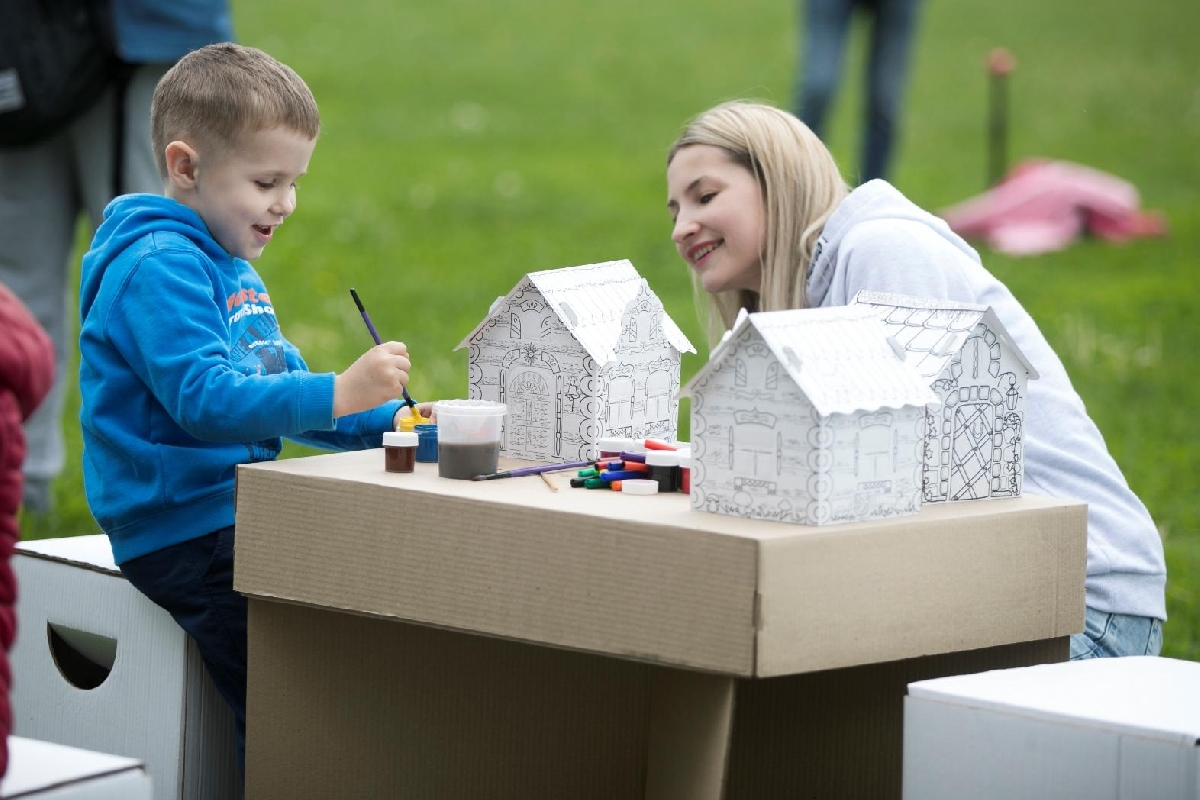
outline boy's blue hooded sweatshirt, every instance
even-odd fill
[[[228,526],[234,523],[234,486],[236,465],[275,459],[285,437],[326,449],[357,449],[381,446],[381,433],[391,429],[399,401],[335,421],[332,417],[334,373],[310,373],[296,348],[282,335],[273,304],[262,279],[247,261],[232,257],[212,239],[204,222],[193,210],[171,199],[150,195],[127,195],[112,201],[82,263],[81,290],[80,377],[84,483],[91,512],[110,539],[117,564]]]

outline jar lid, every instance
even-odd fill
[[[645,455],[647,466],[659,466],[672,467],[680,465],[680,458],[678,453],[674,451],[670,451],[648,450]]]
[[[393,432],[384,432],[382,443],[384,447],[417,447],[419,444],[419,437],[416,432],[408,431]]]
[[[642,479],[628,479],[621,481],[621,492],[626,494],[639,495],[649,495],[658,493],[659,489],[659,481]]]
[[[434,417],[447,416],[485,417],[504,416],[507,411],[507,405],[503,403],[479,399],[457,399],[453,400],[440,400],[435,402],[433,407]]]
[[[409,411],[411,412],[400,418],[399,423],[399,429],[401,432],[414,430],[415,426],[422,423],[428,423],[429,419],[420,415],[414,411]]]

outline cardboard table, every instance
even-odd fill
[[[235,587],[250,598],[247,795],[254,798],[668,798],[899,797],[904,687],[917,679],[1066,660],[1068,634],[1083,630],[1086,506],[1033,496],[928,507],[918,515],[821,529],[694,512],[683,495],[632,496],[567,487],[566,472],[554,477],[557,493],[536,477],[480,482],[440,480],[435,465],[419,464],[416,474],[386,473],[381,450],[286,460],[239,468]]]

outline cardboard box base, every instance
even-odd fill
[[[166,612],[130,585],[113,562],[108,541],[102,534],[69,538],[21,542],[11,562],[19,584],[18,635],[11,654],[13,731],[20,736],[88,750],[137,758],[153,778],[156,800],[218,800],[235,795],[238,779],[234,717],[208,675],[197,646]]]
[[[905,700],[904,779],[903,797],[907,800],[1010,800],[1057,800],[1061,798],[1104,798],[1108,800],[1200,800],[1200,663],[1150,656],[1083,660],[913,683]]]
[[[488,798],[707,798],[900,797],[903,699],[908,682],[945,675],[1066,660],[1067,637],[792,676],[756,679],[701,673],[374,618],[251,598],[246,796],[262,800],[303,797]]]
[[[9,736],[7,740],[9,759],[7,772],[0,781],[0,800],[20,798],[24,800],[152,800],[152,782],[140,760],[85,750],[17,736]]]

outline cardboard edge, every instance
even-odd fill
[[[33,540],[19,542],[13,552],[13,557],[22,557],[35,558],[43,561],[62,564],[102,574],[124,578],[119,569],[114,565],[111,569],[107,566],[61,554],[44,552],[36,547],[37,543],[46,540]],[[95,536],[107,539],[104,534],[87,534],[87,536]],[[67,538],[83,538],[82,537],[64,537]]]
[[[1080,533],[1072,538],[1063,537],[1059,541],[1056,566],[1057,586],[1054,614],[1057,635],[1069,635],[1083,632],[1085,625],[1085,604],[1078,602],[1078,598],[1085,596],[1087,561],[1086,553],[1087,543],[1087,504],[1080,503],[1075,505],[1058,508],[1056,512],[1066,517],[1065,525],[1073,525]],[[1069,573],[1072,561],[1080,566],[1071,577],[1070,588],[1062,576]]]
[[[943,694],[912,684],[905,697],[906,708],[909,702],[934,704],[947,709],[956,709],[964,711],[980,711],[997,714],[1012,719],[1022,719],[1047,723],[1078,729],[1110,733],[1120,738],[1129,737],[1146,741],[1159,742],[1200,750],[1200,740],[1195,733],[1170,732],[1137,725],[1077,716],[1066,712],[1018,706],[990,699]],[[913,692],[914,685],[918,692]]]
[[[327,611],[375,620],[406,624],[452,633],[463,634],[512,643],[540,647],[584,655],[618,659],[642,664],[652,667],[670,670],[685,670],[692,673],[739,679],[757,677],[750,666],[743,670],[719,669],[706,662],[676,661],[666,661],[661,655],[633,651],[621,651],[614,649],[597,649],[566,645],[462,627],[395,615],[366,612],[351,608],[304,601],[268,593],[250,592],[240,592],[249,600],[262,601],[320,611]]]

